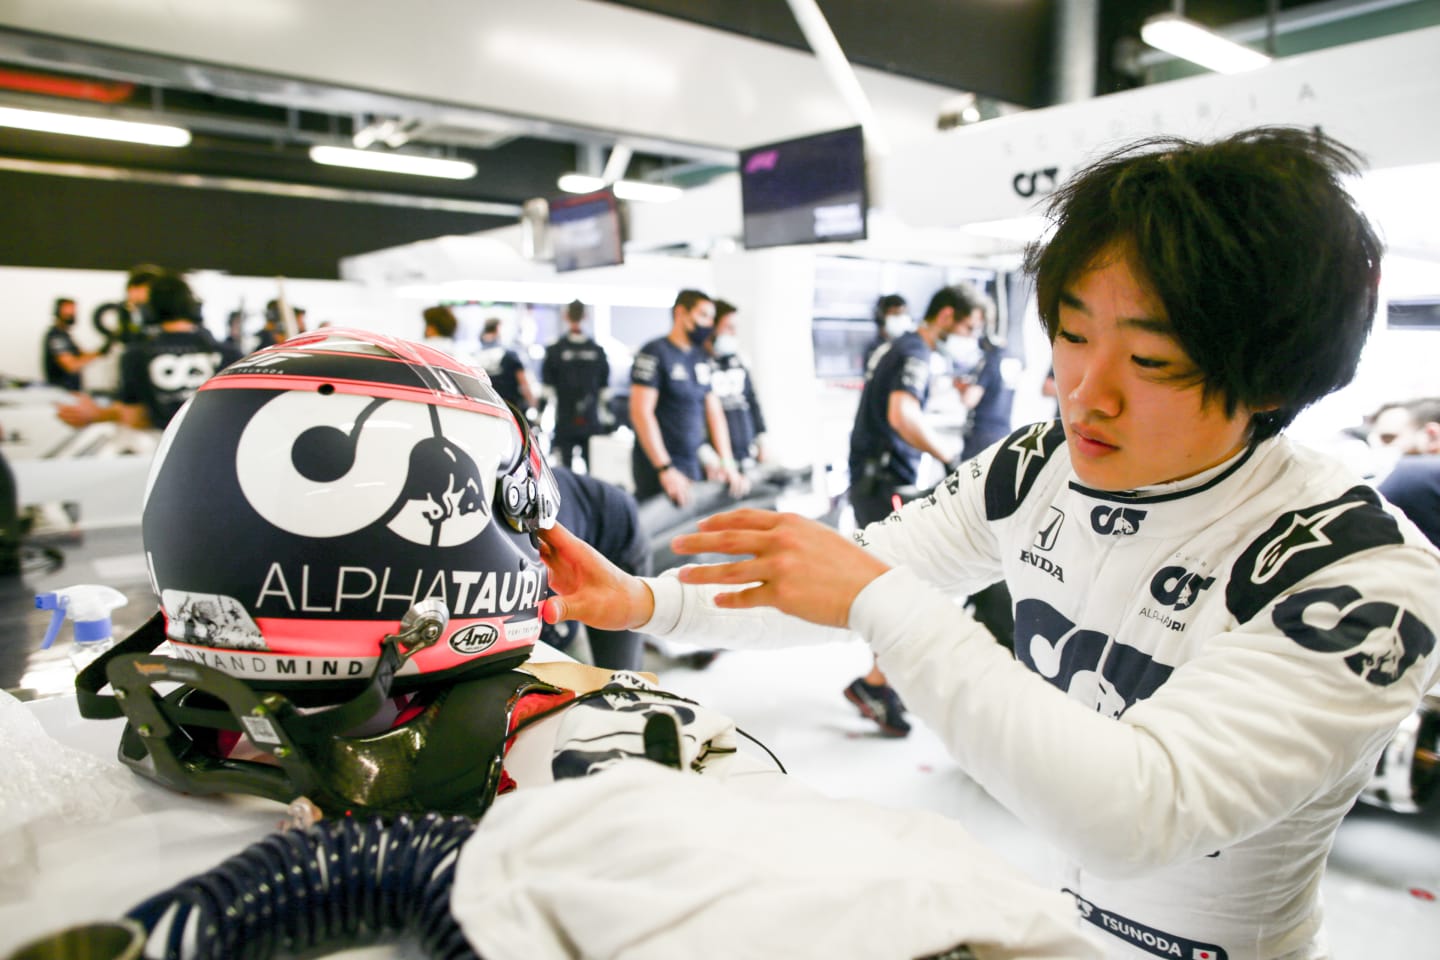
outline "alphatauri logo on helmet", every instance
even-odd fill
[[[406,540],[426,547],[452,547],[471,542],[491,521],[486,478],[494,476],[497,462],[509,456],[515,442],[511,425],[499,417],[485,417],[417,403],[337,393],[328,394],[291,391],[275,397],[254,413],[243,432],[236,450],[236,472],[243,494],[252,508],[274,527],[305,538],[342,537],[379,525]]]
[[[478,623],[455,632],[449,639],[449,644],[454,651],[462,655],[468,656],[481,653],[493,646],[499,638],[499,632],[496,627],[488,623]]]

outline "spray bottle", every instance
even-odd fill
[[[114,645],[110,611],[129,602],[125,595],[114,589],[103,585],[83,584],[36,595],[36,608],[54,611],[41,648],[48,649],[54,641],[66,617],[74,622],[74,641],[70,656],[77,672]]]

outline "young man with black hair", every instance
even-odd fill
[[[540,375],[547,396],[555,404],[554,429],[551,447],[552,460],[568,468],[573,466],[575,454],[579,451],[588,471],[591,467],[590,438],[603,432],[614,422],[606,407],[610,368],[605,350],[584,332],[586,305],[577,299],[565,306],[566,331],[546,349]]]
[[[76,428],[100,421],[117,422],[130,427],[163,429],[203,382],[232,360],[200,322],[200,306],[184,278],[174,274],[162,274],[149,284],[149,305],[158,328],[143,339],[129,343],[122,358],[119,396],[116,402],[103,406],[87,395],[79,395],[75,402],[56,408],[61,420]]]
[[[849,543],[820,525],[784,514],[740,510],[710,518],[673,545],[679,553],[732,553],[746,558],[650,580],[623,578],[558,528],[544,535],[557,599],[545,613],[729,645],[828,636],[862,635],[913,710],[943,737],[964,771],[1069,859],[1060,881],[1115,957],[1317,958],[1327,956],[1319,895],[1325,859],[1338,824],[1371,776],[1382,748],[1437,678],[1436,628],[1440,626],[1440,556],[1411,524],[1341,465],[1280,435],[1301,409],[1351,380],[1376,307],[1381,245],[1341,183],[1357,169],[1352,153],[1315,131],[1262,127],[1207,144],[1160,138],[1129,147],[1084,169],[1052,198],[1053,238],[1027,256],[1053,353],[1062,420],[1024,427],[961,467],[929,498],[912,503]],[[1017,625],[1013,658],[952,602],[1002,576],[1015,597]]]
[[[680,290],[673,306],[671,332],[646,344],[635,356],[631,372],[630,417],[636,440],[631,456],[635,497],[641,502],[663,493],[681,507],[689,502],[691,483],[704,477],[698,450],[708,435],[722,462],[722,476],[734,495],[742,496],[749,485],[738,468],[732,450],[723,408],[711,389],[711,362],[704,348],[714,326],[715,306],[713,299],[698,290]]]

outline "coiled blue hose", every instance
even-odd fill
[[[449,911],[458,851],[476,827],[471,819],[427,814],[411,817],[324,820],[303,831],[285,830],[259,841],[204,874],[197,875],[137,905],[126,915],[152,934],[170,917],[164,936],[166,960],[265,960],[278,954],[332,952],[397,936],[414,937],[431,960],[479,960]]]

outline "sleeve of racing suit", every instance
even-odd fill
[[[1132,706],[1118,721],[1094,712],[1008,656],[969,619],[958,620],[952,601],[906,568],[893,569],[867,586],[852,605],[850,623],[876,650],[880,667],[904,695],[908,706],[939,734],[961,766],[1006,807],[1096,874],[1121,877],[1201,857],[1262,831],[1349,778],[1369,775],[1377,752],[1435,679],[1437,664],[1429,624],[1437,624],[1436,556],[1411,545],[1355,557],[1322,570],[1299,585],[1308,593],[1348,587],[1397,614],[1389,628],[1403,633],[1406,618],[1423,654],[1393,682],[1383,686],[1357,675],[1337,649],[1308,650],[1276,625],[1286,622],[1284,595],[1249,621],[1208,641],[1203,654],[1181,666],[1153,696]],[[1321,634],[1336,623],[1336,611],[1306,614]]]
[[[855,535],[856,541],[892,566],[904,565],[925,573],[927,580],[960,599],[999,578],[996,537],[983,521],[983,472],[994,452],[993,448],[965,465],[936,489],[935,496],[911,502],[886,521],[873,523]],[[666,574],[646,581],[655,597],[655,610],[649,622],[637,628],[641,632],[734,648],[766,648],[838,641],[854,636],[846,630],[813,625],[770,608],[734,609],[716,607],[712,597],[733,587],[680,584],[674,570]],[[961,608],[950,606],[951,618],[964,614]]]

